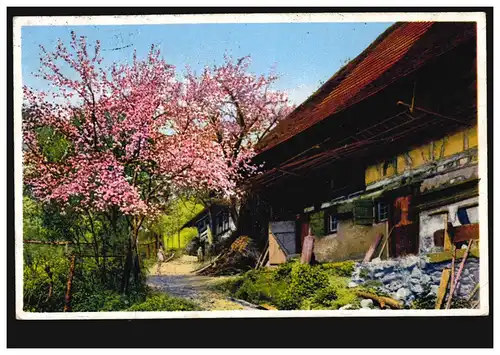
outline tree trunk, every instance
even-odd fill
[[[130,240],[129,243],[127,250],[122,279],[121,290],[122,293],[127,293],[129,288],[130,272],[131,274],[132,264],[132,250]]]
[[[71,259],[70,268],[67,284],[67,288],[65,297],[65,301],[64,312],[70,312],[71,310],[71,290],[74,273],[75,265],[75,255],[73,254]]]

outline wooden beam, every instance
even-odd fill
[[[380,243],[381,239],[383,238],[383,234],[379,234],[373,242],[366,253],[364,258],[363,262],[369,262],[373,256],[377,248]],[[380,254],[382,251],[381,249]],[[385,242],[384,245],[385,247]]]
[[[430,263],[439,263],[452,260],[453,255],[451,251],[446,251],[444,252],[427,254]],[[470,250],[470,255],[479,258],[479,248],[475,247]],[[461,259],[464,255],[466,250],[462,249],[458,249],[456,255],[456,259]]]
[[[380,308],[385,308],[387,305],[391,308],[397,309],[401,309],[402,307],[401,303],[389,297],[378,296],[374,294],[362,291],[358,291],[356,294],[360,297],[364,298],[368,298],[373,300],[377,302],[379,304]]]
[[[469,251],[473,241],[471,240],[470,240],[464,255],[458,271],[456,276],[451,286],[449,298],[445,309],[449,309],[451,306],[451,302],[458,285],[458,283],[466,261],[467,255]]]
[[[449,283],[451,270],[449,269],[444,269],[442,273],[440,284],[438,289],[436,302],[435,307],[435,309],[440,309],[445,296],[448,284]]]

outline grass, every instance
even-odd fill
[[[256,270],[252,270],[242,275],[223,280],[215,286],[220,290],[224,291],[236,298],[242,299],[252,303],[261,305],[266,304],[271,305],[279,309],[300,309],[304,310],[325,309],[338,309],[350,303],[352,310],[360,307],[360,300],[356,293],[361,288],[347,288],[354,266],[354,262],[350,261],[339,263],[324,264],[315,266],[303,265],[296,261],[290,261],[275,269],[263,268]]]

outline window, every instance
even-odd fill
[[[229,215],[227,211],[221,211],[216,217],[216,234],[220,234],[225,232],[225,231],[229,230]]]
[[[397,172],[397,157],[393,157],[383,162],[382,171],[384,177],[387,176],[391,176]],[[392,167],[393,169],[392,174],[389,174],[389,167]]]
[[[338,221],[337,216],[331,215],[329,215],[328,224],[329,232],[335,233],[336,231],[337,233],[338,225]]]
[[[202,232],[206,229],[207,223],[206,219],[203,219],[197,222],[197,227],[200,232]]]
[[[388,218],[388,204],[384,202],[381,201],[377,203],[377,218],[378,222],[386,221]]]

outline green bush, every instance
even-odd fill
[[[332,287],[328,287],[320,290],[313,296],[311,302],[312,306],[311,309],[320,309],[331,308],[334,304],[338,297],[336,289]]]
[[[355,262],[353,261],[344,261],[342,262],[330,263],[326,263],[321,265],[323,269],[329,273],[329,274],[342,277],[350,277],[352,274],[354,270]]]
[[[193,303],[187,300],[179,298],[175,298],[165,294],[154,294],[141,303],[135,304],[127,309],[127,311],[193,311],[201,309]]]
[[[316,291],[329,286],[329,280],[328,276],[320,267],[297,263],[291,263],[291,270],[289,276],[284,279],[286,287],[277,293],[276,304],[279,309],[295,309],[299,308],[302,302],[306,299],[314,295]],[[282,270],[285,275],[285,270],[288,270],[289,265]]]
[[[311,296],[314,292],[321,288],[327,287],[329,283],[328,275],[320,268],[316,266],[312,266],[305,264],[296,263],[292,268],[291,276],[291,280],[290,287],[292,291],[298,295],[303,298]]]
[[[249,302],[256,303],[269,302],[274,298],[278,288],[279,288],[279,280],[277,283],[273,281],[273,273],[262,270],[250,270],[243,276],[243,280],[235,293],[235,297],[246,300]]]
[[[219,287],[231,293],[236,297],[256,304],[269,303],[282,310],[307,309],[337,309],[348,304],[352,305],[352,309],[359,308],[359,299],[356,293],[356,289],[347,288],[354,265],[354,262],[345,262],[326,265],[320,265],[312,266],[298,263],[294,260],[281,265],[273,270],[264,268],[250,271],[239,277],[226,282]]]
[[[243,284],[245,280],[243,276],[234,276],[228,278],[213,285],[213,288],[216,290],[229,293],[230,294],[235,294],[242,285]]]

